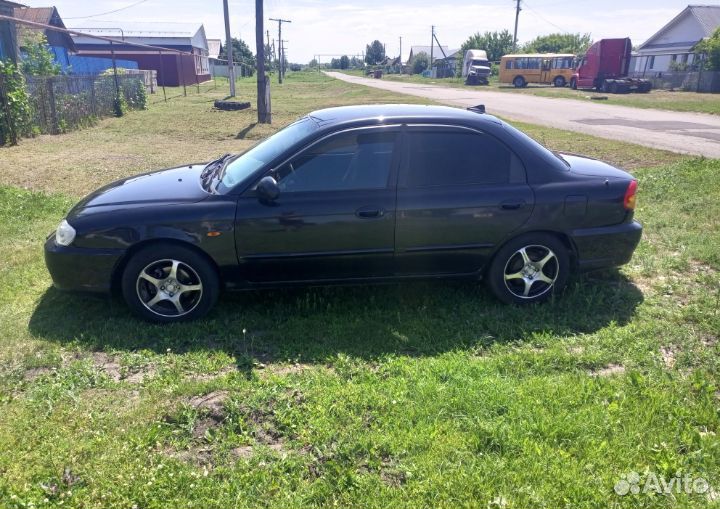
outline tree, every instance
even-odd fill
[[[694,49],[697,53],[705,54],[704,68],[709,70],[720,71],[720,26],[711,36],[699,42]]]
[[[350,63],[350,67],[355,68],[363,68],[364,66],[364,62],[360,59],[354,56],[350,59],[349,65]]]
[[[312,68],[313,68],[317,67],[318,63],[317,59],[313,58],[309,63],[308,66]]]
[[[461,46],[461,59],[467,50],[474,49],[484,50],[487,52],[488,60],[492,62],[499,61],[502,56],[512,51],[513,41],[513,37],[507,29],[500,32],[490,32],[488,31],[483,34],[477,33],[469,37]]]
[[[338,58],[332,58],[330,64],[330,68],[333,69],[340,69],[340,59]]]
[[[577,55],[585,53],[592,41],[590,33],[582,34],[567,34],[555,33],[537,37],[531,41],[523,45],[522,50],[526,53],[572,53]]]
[[[55,62],[55,57],[50,47],[44,34],[40,32],[29,30],[24,30],[21,48],[22,60],[21,67],[22,71],[25,75],[40,76],[49,76],[61,74],[61,66]]]
[[[370,65],[376,65],[383,61],[385,57],[385,49],[383,44],[378,40],[374,40],[372,43],[366,46],[365,62]]]
[[[242,76],[253,76],[253,71],[256,67],[256,58],[248,46],[243,40],[236,38],[231,38],[232,44],[233,62],[236,64],[242,64],[241,69]],[[227,60],[227,56],[226,45],[221,45],[220,51],[218,57],[221,60]],[[266,61],[269,56],[267,49],[266,50]]]
[[[429,68],[430,60],[428,54],[424,52],[421,52],[414,56],[412,63],[413,74],[420,74],[424,71]]]
[[[340,59],[340,69],[348,69],[349,67],[349,58],[347,55],[343,55]]]

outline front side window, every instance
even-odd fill
[[[376,130],[342,132],[311,147],[277,170],[276,175],[281,192],[312,192],[375,189],[386,188],[388,184],[397,134],[393,132],[380,132]]]
[[[424,187],[479,184],[505,184],[509,182],[513,155],[505,145],[491,135],[471,132],[451,131],[425,131],[409,133],[409,137],[407,174],[403,179],[408,187]]]

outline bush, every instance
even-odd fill
[[[424,52],[420,52],[413,58],[412,65],[412,69],[414,74],[420,74],[424,71],[429,68],[429,56]]]
[[[0,145],[8,144],[15,145],[21,137],[33,134],[31,123],[31,108],[24,78],[15,65],[9,62],[0,61]]]

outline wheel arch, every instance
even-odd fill
[[[222,278],[220,269],[215,260],[205,251],[193,243],[173,238],[155,238],[143,240],[132,245],[117,262],[113,270],[111,278],[111,293],[116,294],[120,291],[122,275],[128,262],[138,252],[152,245],[173,245],[186,248],[191,250],[203,257],[215,271],[222,287]]]
[[[577,248],[569,235],[563,232],[551,230],[538,229],[540,230],[534,230],[519,232],[506,238],[503,242],[497,245],[494,249],[483,269],[483,275],[485,275],[500,250],[511,241],[523,236],[537,234],[548,235],[554,237],[560,241],[567,250],[570,260],[570,270],[573,271],[577,268],[577,262],[578,258],[577,253]]]

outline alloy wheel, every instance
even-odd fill
[[[523,299],[534,299],[550,291],[558,277],[560,270],[558,258],[550,248],[540,245],[528,245],[519,249],[508,258],[504,270],[504,280],[507,290],[516,297]]]
[[[151,263],[141,270],[137,277],[136,286],[137,295],[141,303],[151,312],[162,317],[179,317],[185,315],[195,309],[202,299],[203,289],[202,281],[195,270],[189,264],[173,259],[162,259]]]

